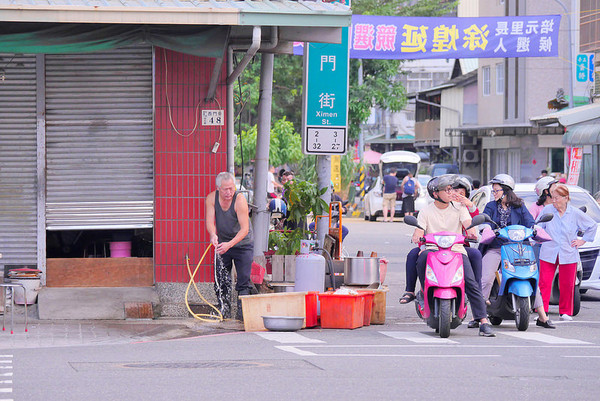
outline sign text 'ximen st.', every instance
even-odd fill
[[[307,43],[304,72],[305,76],[304,88],[305,88],[303,128],[303,150],[304,154],[325,155],[345,154],[347,150],[347,120],[348,116],[349,66],[348,28],[343,28],[342,44]]]
[[[350,45],[350,57],[362,59],[430,59],[491,58],[548,57],[556,57],[558,53],[558,35],[561,17],[557,15],[487,17],[464,18],[460,17],[404,17],[353,15]],[[302,43],[295,43],[294,54],[302,54]]]

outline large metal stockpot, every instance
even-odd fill
[[[344,259],[344,283],[347,285],[370,285],[374,283],[379,283],[379,258],[375,257],[348,257]]]

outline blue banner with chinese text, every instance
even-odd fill
[[[493,58],[544,57],[554,57],[558,55],[558,35],[561,17],[557,15],[488,17],[459,18],[455,17],[404,17],[353,15],[350,51],[350,58],[372,59]],[[294,54],[302,54],[302,47],[294,46]]]

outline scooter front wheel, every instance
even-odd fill
[[[528,329],[529,323],[530,308],[529,299],[526,297],[520,297],[513,295],[513,300],[515,300],[515,306],[514,304],[515,312],[515,321],[518,331],[525,331]]]
[[[452,318],[452,304],[451,300],[447,299],[440,299],[439,302],[440,307],[439,308],[439,334],[441,338],[448,338],[450,334]]]

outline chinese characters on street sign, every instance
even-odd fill
[[[561,15],[486,17],[463,18],[449,17],[402,17],[353,15],[350,48],[350,57],[364,59],[413,59],[444,58],[507,58],[530,57],[554,57],[558,55],[558,37]],[[295,46],[294,54],[301,54],[303,48]]]
[[[586,83],[588,82],[593,83],[594,81],[594,53],[589,53],[587,54],[583,53],[579,53],[576,58],[576,72],[575,70],[576,77],[576,81]]]
[[[328,155],[345,154],[347,149],[347,130],[349,51],[348,42],[348,28],[342,28],[342,44],[307,43],[307,51],[305,57],[305,85],[303,141],[303,152],[307,154]]]

